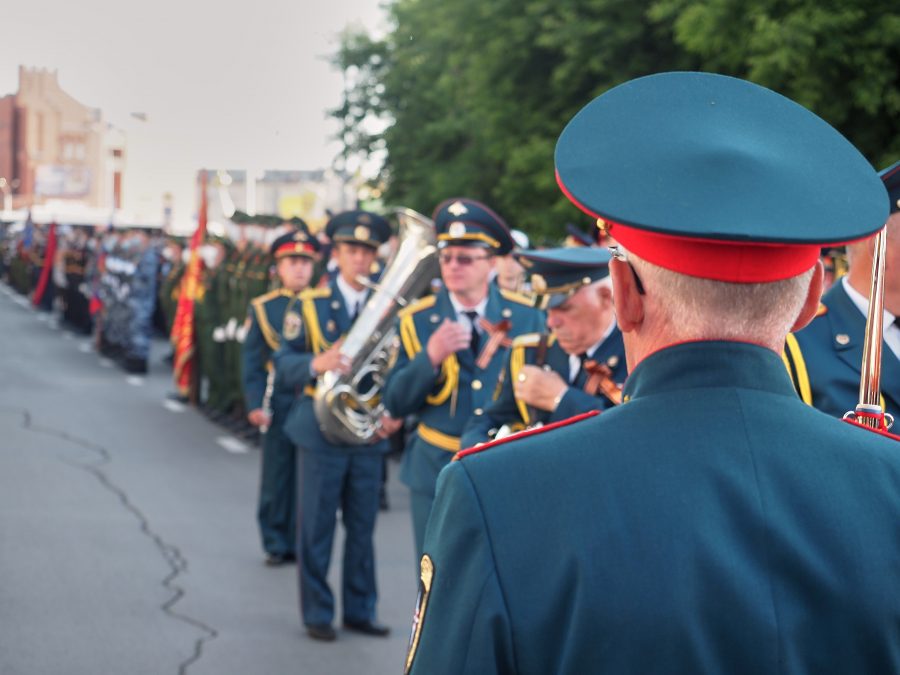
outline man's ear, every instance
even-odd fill
[[[610,262],[610,274],[613,286],[613,297],[617,321],[620,329],[625,333],[634,330],[642,324],[644,316],[643,297],[638,291],[635,276],[627,262],[613,258]]]
[[[818,308],[824,285],[824,267],[822,261],[818,260],[814,269],[807,292],[806,298],[798,316],[790,331],[794,332],[803,328],[815,317]]]

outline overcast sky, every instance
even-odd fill
[[[126,170],[125,206],[140,211],[152,208],[155,216],[164,191],[174,193],[176,215],[182,220],[193,212],[192,180],[198,168],[313,169],[328,167],[339,148],[331,138],[337,129],[325,113],[340,102],[341,74],[330,66],[327,57],[336,50],[339,32],[349,24],[377,31],[384,28],[379,0],[255,0],[239,3],[205,0],[117,0],[30,0],[4,3],[0,47],[0,96],[18,90],[18,64],[57,70],[61,87],[83,104],[101,109],[105,118],[129,133],[129,158]],[[134,112],[145,113],[148,121],[142,123],[129,115]]]

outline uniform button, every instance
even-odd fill
[[[480,380],[476,379],[472,381],[472,389],[477,391],[481,389],[482,387],[482,383]]]
[[[848,344],[851,340],[847,334],[839,334],[834,338],[838,344],[843,346]]]
[[[474,410],[474,414],[477,416],[478,416],[482,415],[484,411],[483,410],[482,408],[477,408]]]

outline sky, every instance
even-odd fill
[[[0,96],[17,91],[19,65],[57,70],[60,86],[81,103],[101,110],[104,118],[126,132],[128,157],[124,179],[124,207],[138,215],[159,216],[164,192],[172,193],[175,220],[190,219],[196,210],[193,185],[197,170],[205,168],[313,170],[330,166],[340,147],[333,139],[338,126],[327,118],[327,110],[340,104],[342,76],[327,60],[337,49],[340,32],[349,25],[378,33],[384,29],[380,0],[254,0],[238,3],[207,0],[78,0],[30,0],[4,3],[0,44]],[[145,122],[131,113],[143,113]]]

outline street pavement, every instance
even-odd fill
[[[265,567],[254,516],[261,454],[190,408],[165,400],[171,388],[170,370],[161,359],[168,348],[163,340],[155,341],[148,376],[131,376],[92,351],[89,337],[71,334],[48,315],[32,310],[23,298],[0,283],[0,669],[0,675],[162,674],[261,675],[294,673],[308,675],[401,673],[417,587],[407,489],[396,481],[397,463],[389,462],[389,512],[381,512],[375,532],[380,621],[393,628],[390,638],[374,638],[341,631],[335,643],[317,643],[306,636],[299,617],[296,566]],[[343,530],[339,525],[332,564],[331,586],[338,593]]]

